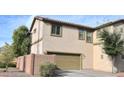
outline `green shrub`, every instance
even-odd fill
[[[16,67],[16,64],[14,63],[10,63],[9,62],[8,67]]]
[[[6,63],[2,62],[0,62],[0,68],[6,68]],[[16,64],[12,63],[8,63],[8,67],[16,67]]]
[[[6,64],[1,62],[0,63],[0,68],[5,68],[6,66]]]
[[[55,64],[48,62],[45,63],[40,66],[40,75],[44,77],[50,77],[55,76],[55,71],[57,68]]]

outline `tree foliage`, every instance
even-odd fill
[[[26,34],[28,33],[28,28],[25,26],[21,26],[16,29],[15,30],[13,36],[13,49],[15,56],[16,57],[28,54],[30,53],[30,46],[31,40],[30,35]]]
[[[105,53],[111,57],[113,66],[112,67],[112,71],[113,73],[117,73],[118,71],[118,69],[116,65],[115,67],[115,62],[116,64],[119,62],[116,62],[116,58],[117,56],[122,54],[124,51],[124,39],[122,37],[121,32],[117,31],[110,32],[108,31],[104,31],[102,32],[101,32],[99,36],[100,36],[100,40],[102,41],[104,52],[105,50]]]
[[[12,45],[10,45],[6,43],[4,44],[6,45],[1,48],[2,49],[0,53],[0,61],[1,63],[5,63],[6,67],[6,72],[8,68],[8,64],[14,59],[14,55]]]
[[[106,54],[112,57],[114,57],[120,54],[124,51],[124,39],[122,37],[121,33],[118,31],[114,31],[113,33],[108,31],[104,31],[100,33],[100,38],[102,42],[103,46],[103,48]]]

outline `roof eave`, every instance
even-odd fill
[[[72,26],[75,27],[73,26],[80,28],[84,28],[90,30],[94,30],[94,28],[90,27],[77,24],[66,22],[52,19],[41,17],[38,16],[34,17],[34,18],[30,28],[30,33],[32,29],[36,19],[39,20],[48,22],[52,22],[66,25]]]

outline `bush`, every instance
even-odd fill
[[[48,62],[43,64],[42,64],[40,68],[40,75],[44,77],[50,77],[55,76],[55,71],[57,68],[55,64]]]
[[[5,68],[6,66],[6,64],[1,62],[0,63],[0,68]]]
[[[9,62],[8,67],[16,67],[16,64],[14,63],[10,63]]]

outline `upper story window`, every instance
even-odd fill
[[[52,29],[51,34],[53,36],[60,36],[61,38],[62,34],[62,30],[60,25],[54,25],[56,24],[52,25]]]
[[[79,32],[79,40],[85,40],[85,30],[80,29]]]
[[[88,43],[92,43],[93,41],[93,32],[91,32],[87,31],[86,40]]]

